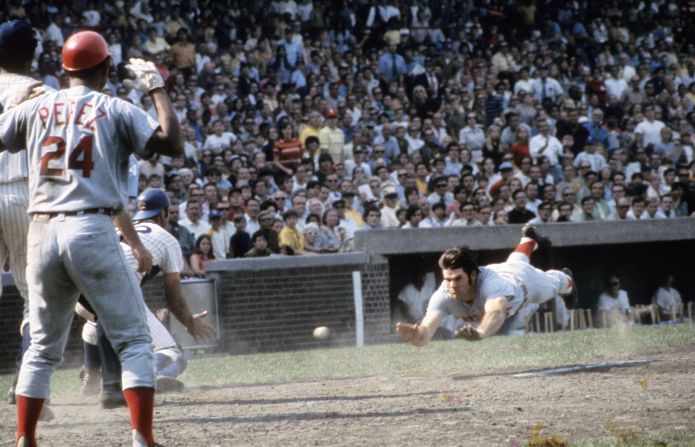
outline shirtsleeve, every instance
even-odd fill
[[[31,107],[34,101],[27,101],[22,104],[0,114],[0,139],[6,149],[10,152],[17,152],[27,147],[26,134],[28,124],[27,119]]]
[[[125,101],[119,100],[115,104],[119,109],[116,114],[121,118],[121,134],[125,136],[126,147],[130,148],[136,154],[144,158],[148,158],[151,154],[146,149],[147,144],[154,133],[159,127],[159,123],[145,111]]]
[[[161,267],[163,273],[180,273],[183,269],[183,256],[181,248],[177,240],[172,236],[166,248],[164,258]]]

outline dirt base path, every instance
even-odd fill
[[[182,393],[165,395],[156,410],[156,438],[163,446],[294,446],[379,445],[496,446],[527,445],[534,427],[540,430],[538,437],[558,436],[569,441],[601,437],[615,437],[692,429],[695,425],[695,349],[632,358],[650,360],[646,365],[547,377],[516,378],[509,374],[475,376],[377,377],[250,386],[232,386],[208,388],[191,388]],[[92,397],[60,397],[52,403],[57,420],[39,425],[40,445],[48,447],[91,445],[102,447],[129,445],[127,409],[101,410]],[[1,405],[0,424],[2,445],[12,445],[15,415],[13,406]]]

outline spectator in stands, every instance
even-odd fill
[[[275,210],[271,207],[259,212],[258,219],[259,225],[260,227],[258,231],[261,231],[265,236],[267,242],[267,246],[270,251],[275,254],[279,254],[280,252],[279,237],[277,232],[273,228],[275,221]]]
[[[212,253],[214,258],[219,259],[227,259],[227,246],[229,239],[226,232],[222,227],[222,213],[215,209],[214,209],[208,213],[208,219],[210,226],[206,233],[210,238],[212,246]]]
[[[274,254],[268,247],[268,241],[265,234],[262,230],[258,230],[251,236],[253,247],[249,251],[244,254],[244,257],[263,257],[270,256]]]
[[[235,233],[231,236],[229,246],[230,244],[230,250],[229,257],[236,258],[243,257],[252,247],[251,237],[248,232],[245,231],[246,225],[246,218],[242,215],[234,216],[234,221]]]
[[[527,202],[527,196],[526,191],[522,189],[518,189],[512,193],[512,197],[514,204],[513,209],[508,212],[508,220],[510,224],[524,224],[537,216],[532,212],[526,208]]]
[[[297,228],[298,213],[294,210],[291,209],[283,213],[284,226],[279,234],[279,245],[283,253],[290,255],[301,255],[304,251],[304,238],[301,232]]]
[[[339,227],[339,218],[338,211],[334,208],[329,208],[324,212],[321,220],[320,235],[321,241],[320,245],[324,252],[335,252],[339,251],[345,237],[345,232],[344,228]]]
[[[618,322],[625,323],[629,322],[629,316],[630,302],[626,291],[620,288],[621,283],[619,278],[614,274],[609,274],[605,281],[605,291],[599,296],[597,306],[597,321],[600,327],[608,327]]]
[[[572,222],[585,222],[597,220],[594,215],[595,205],[595,199],[591,196],[586,196],[581,199],[580,204],[580,211],[572,216]]]
[[[200,277],[205,277],[205,263],[210,260],[214,260],[215,258],[212,252],[212,244],[210,236],[203,234],[196,239],[195,248],[193,253],[190,258],[191,268],[194,275]]]
[[[294,127],[291,122],[288,120],[281,122],[279,131],[280,137],[274,144],[273,149],[273,161],[277,169],[288,175],[292,175],[294,171],[299,165],[302,155],[302,149],[300,141],[295,135]]]
[[[193,236],[196,242],[200,236],[206,234],[210,227],[208,222],[204,221],[202,218],[202,207],[201,202],[194,200],[189,200],[186,204],[186,218],[179,221],[180,226],[186,228]]]

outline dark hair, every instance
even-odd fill
[[[406,220],[410,221],[411,217],[413,217],[418,211],[422,212],[422,211],[419,205],[410,205],[406,210]]]
[[[381,211],[380,210],[377,206],[373,205],[370,205],[370,206],[365,207],[363,214],[363,218],[366,222],[366,220],[370,212],[376,212],[380,214],[378,215],[381,215]]]
[[[200,250],[200,245],[202,241],[207,239],[210,243],[211,247],[210,251],[206,257],[208,259],[214,259],[214,256],[212,248],[212,241],[210,236],[206,234],[201,234],[196,240],[195,244],[194,253],[199,254],[203,254]]]
[[[288,210],[283,213],[283,220],[286,220],[291,217],[295,217],[298,218],[299,216],[296,210],[292,209]]]
[[[477,254],[465,246],[461,246],[448,249],[440,256],[438,263],[441,269],[451,269],[451,270],[460,268],[463,269],[466,274],[470,276],[474,272],[479,272],[479,268],[476,260]]]
[[[264,231],[262,230],[256,230],[251,237],[252,242],[254,242],[260,237],[261,237],[267,240],[267,237]]]
[[[580,203],[583,205],[588,201],[594,201],[595,203],[595,199],[592,196],[588,195],[590,196],[586,196],[581,199]]]

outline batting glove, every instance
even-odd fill
[[[130,70],[135,74],[136,79],[126,84],[128,84],[144,93],[148,93],[155,89],[162,88],[164,87],[164,82],[159,72],[153,63],[137,58],[131,58],[126,66]]]

